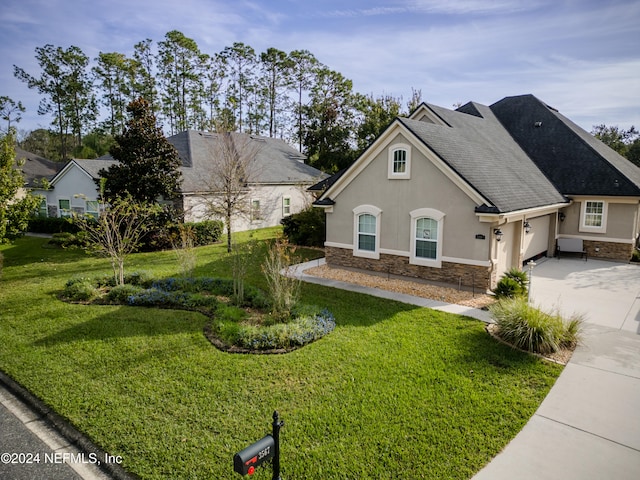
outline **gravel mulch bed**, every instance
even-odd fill
[[[371,274],[323,265],[305,270],[306,274],[322,278],[326,278],[389,291],[411,295],[434,300],[476,308],[484,308],[495,301],[494,296],[481,293],[473,293],[469,291],[425,283],[415,282],[407,280],[392,278]]]

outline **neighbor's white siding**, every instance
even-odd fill
[[[52,190],[44,190],[34,189],[34,194],[41,195],[46,198],[49,216],[60,217],[60,212],[58,208],[59,200],[69,200],[71,211],[80,214],[85,213],[86,205],[86,201],[96,201],[98,198],[98,187],[90,176],[78,167],[72,164],[69,169],[58,178]]]
[[[259,201],[260,208],[256,215],[240,215],[233,219],[232,231],[243,231],[280,225],[280,221],[286,216],[284,199],[289,198],[289,214],[297,213],[311,205],[313,198],[306,190],[309,186],[287,185],[263,185],[252,187],[247,199],[251,201]],[[194,222],[212,218],[207,209],[207,200],[201,196],[187,195],[184,199],[185,221]]]

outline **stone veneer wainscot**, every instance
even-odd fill
[[[408,257],[385,254],[380,254],[379,260],[353,256],[352,250],[334,247],[325,247],[326,261],[329,266],[347,267],[389,274],[422,279],[432,281],[447,283],[457,287],[460,283],[466,287],[473,287],[478,290],[484,292],[490,288],[491,275],[488,267],[452,263],[443,261],[441,268],[437,268],[414,265],[410,264]]]

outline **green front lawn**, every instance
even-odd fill
[[[96,275],[109,272],[109,262],[74,251],[43,249],[44,239],[24,238],[12,245],[0,247],[5,257],[3,274],[0,280],[0,368],[68,419],[109,453],[123,457],[123,467],[144,478],[209,479],[242,478],[233,472],[233,454],[270,432],[272,412],[277,409],[285,423],[281,433],[282,479],[419,479],[468,479],[501,450],[526,423],[559,375],[561,368],[513,350],[490,339],[479,322],[467,318],[314,285],[303,285],[303,302],[327,307],[336,317],[336,329],[321,340],[287,355],[241,355],[219,352],[202,335],[207,319],[199,313],[125,306],[89,306],[64,303],[56,298],[67,280],[75,274]],[[143,270],[158,276],[176,276],[180,270],[173,252],[132,255],[126,271]],[[199,247],[197,275],[230,277],[230,263],[223,246]],[[252,266],[247,282],[265,288],[259,265]],[[252,478],[271,479],[270,469],[259,469]],[[254,237],[263,240],[273,236],[274,229],[257,232]],[[319,252],[303,251],[308,259]]]

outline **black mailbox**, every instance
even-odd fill
[[[242,475],[252,475],[258,466],[274,457],[276,448],[275,447],[275,441],[273,435],[266,435],[266,436],[234,455],[234,471]]]

